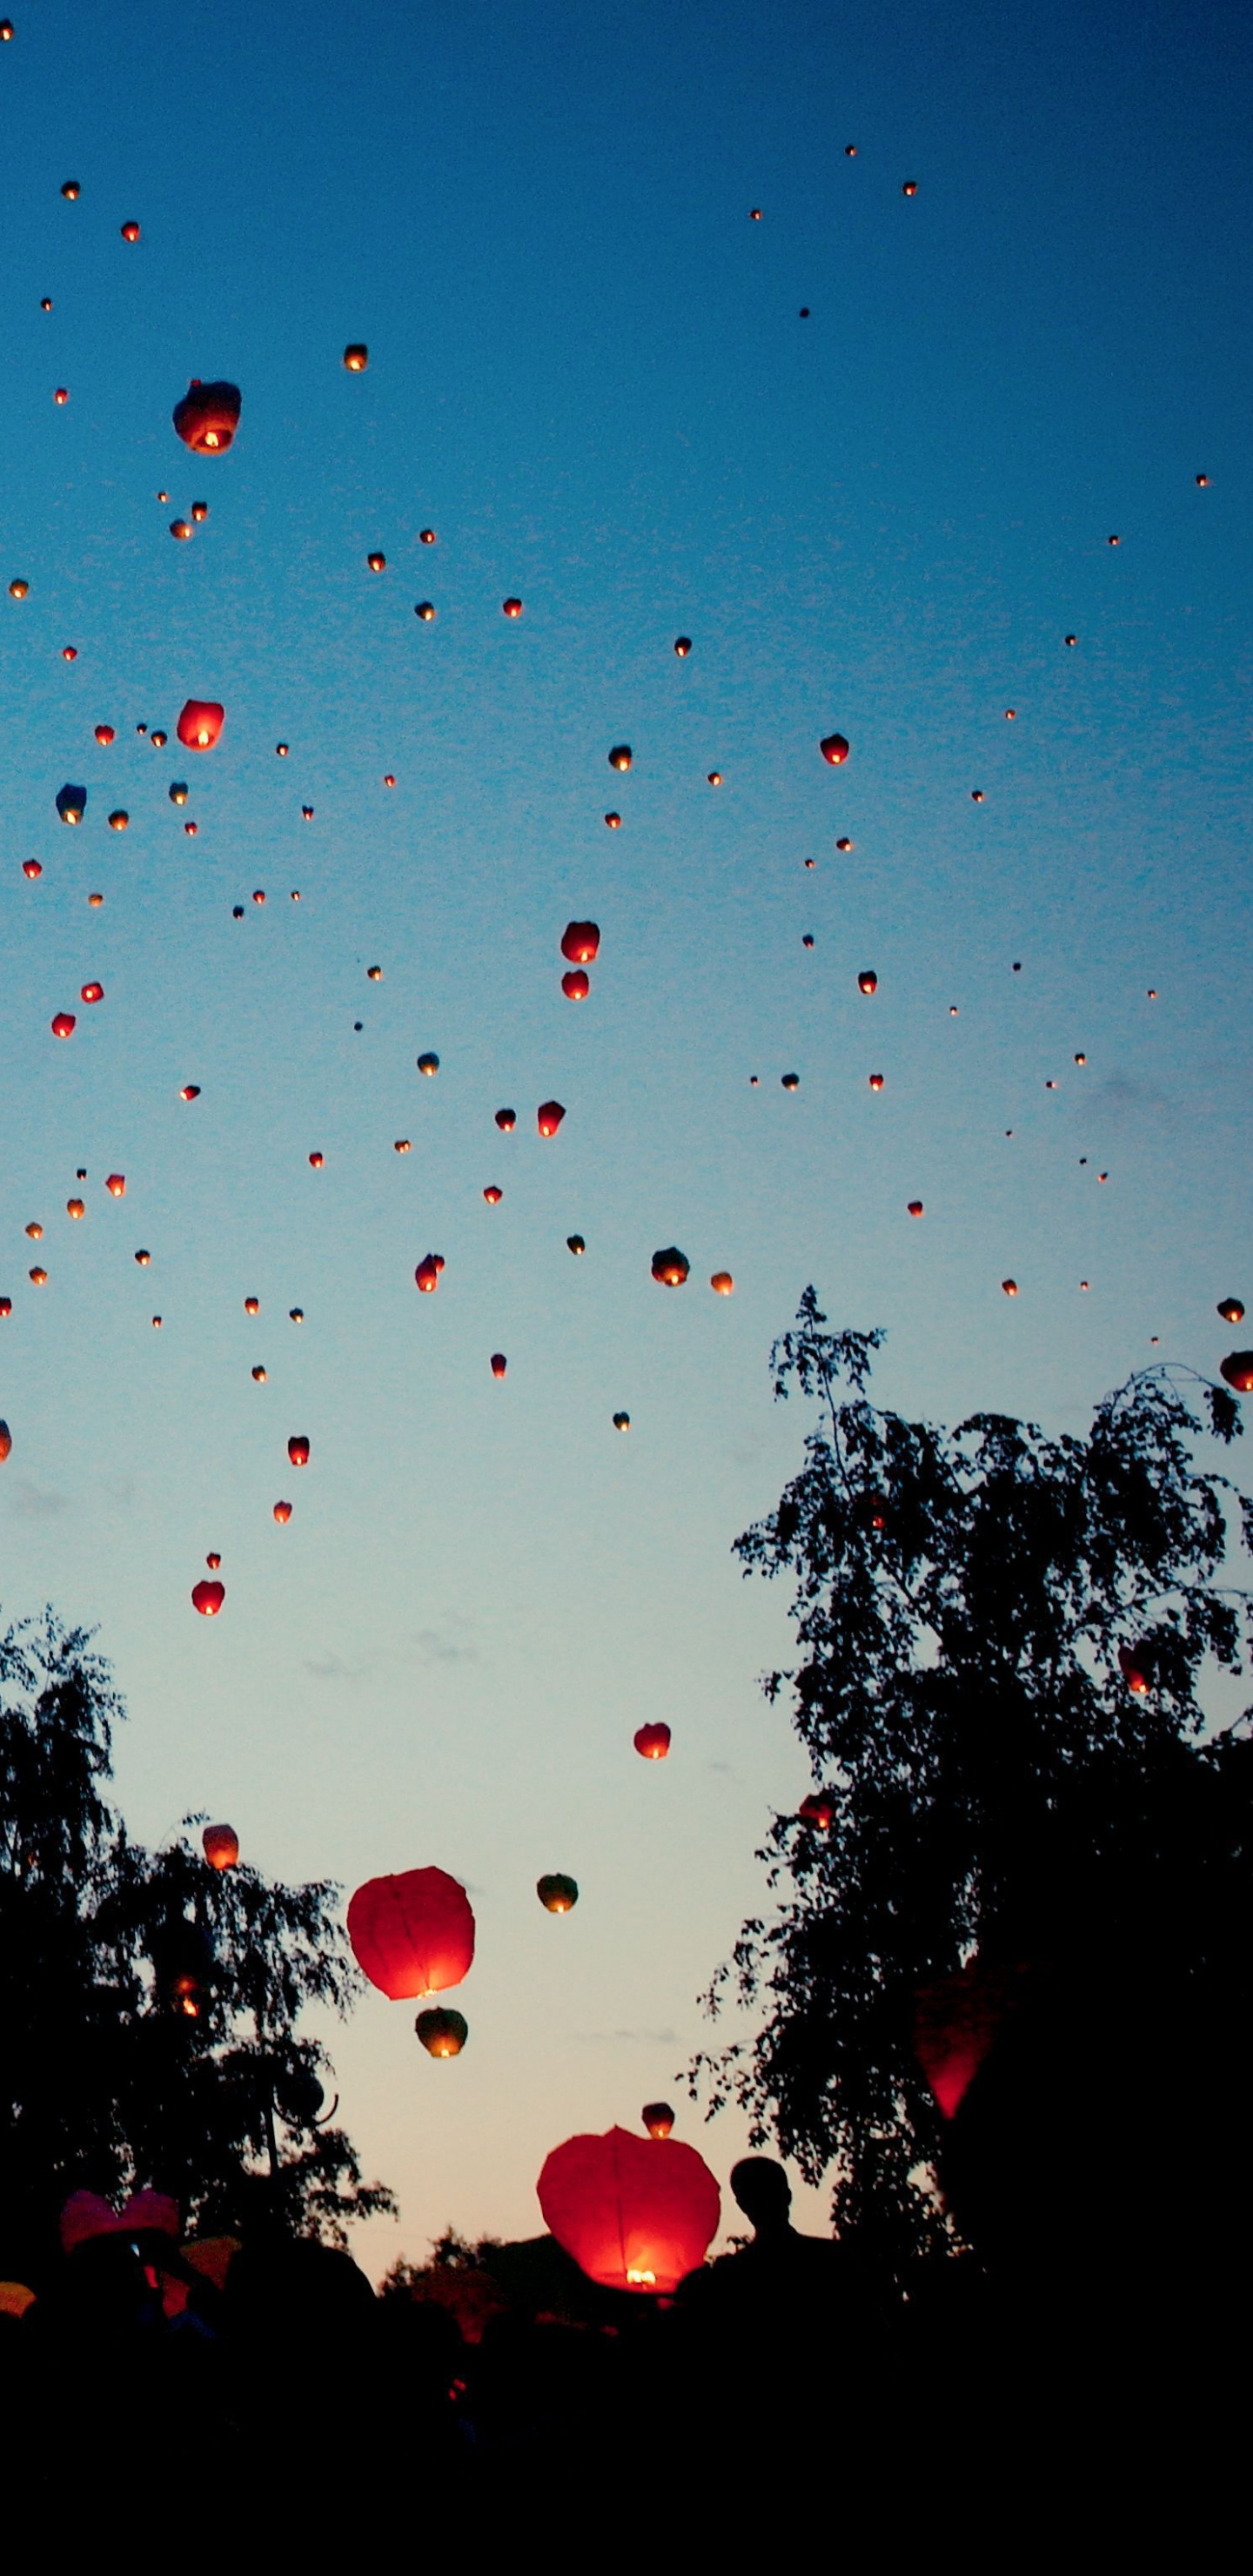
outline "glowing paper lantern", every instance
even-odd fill
[[[920,1987],[914,1996],[913,2049],[942,2115],[947,2121],[953,2118],[968,2087],[989,2053],[1016,2000],[1022,1972],[1019,1968],[992,1970],[973,1960],[957,1975]]]
[[[415,1268],[415,1281],[420,1293],[432,1294],[437,1289],[440,1274],[445,1266],[444,1257],[428,1253]]]
[[[1220,1372],[1227,1384],[1240,1393],[1253,1392],[1253,1350],[1230,1353],[1220,1364]]]
[[[179,740],[187,747],[199,751],[206,751],[214,746],[219,738],[224,721],[224,708],[219,702],[202,702],[189,699],[181,711],[176,728]]]
[[[370,1981],[393,2000],[423,1996],[459,1985],[471,1969],[475,1944],[474,1916],[464,1886],[436,1866],[372,1879],[356,1890],[348,1905],[347,1924],[350,1942],[359,1964]]]
[[[115,728],[105,722],[95,726],[95,741],[102,747],[107,747],[112,744],[115,739]]]
[[[523,604],[520,598],[511,595],[502,602],[502,612],[508,620],[518,620],[523,612]]]
[[[76,1025],[75,1015],[65,1012],[58,1012],[50,1023],[52,1032],[57,1038],[66,1040],[71,1037]]]
[[[468,2024],[464,2016],[454,2009],[435,2007],[422,2012],[415,2019],[415,2032],[428,2054],[438,2059],[448,2059],[460,2054],[468,2038]]]
[[[1223,1321],[1234,1325],[1243,1320],[1246,1310],[1243,1302],[1238,1297],[1228,1297],[1219,1302],[1216,1310]]]
[[[283,1525],[289,1522],[292,1515],[292,1506],[289,1501],[279,1500],[273,1507],[273,1517],[276,1523]]]
[[[603,2134],[572,2137],[547,2157],[537,2184],[538,2201],[550,2232],[593,2282],[616,2289],[672,2293],[682,2278],[700,2265],[720,2220],[720,2192],[715,2178],[695,2149],[669,2138],[642,2138],[616,2127]]]
[[[224,453],[231,445],[238,426],[242,399],[238,386],[224,380],[207,382],[192,378],[187,394],[175,406],[172,417],[176,432],[182,441],[197,453],[213,454]]]
[[[672,2106],[667,2103],[658,2101],[644,2104],[641,2113],[641,2120],[649,2136],[655,2138],[669,2137],[673,2129],[675,2116]]]
[[[550,1100],[540,1105],[536,1115],[539,1135],[544,1138],[550,1138],[556,1133],[566,1114],[564,1106],[555,1100]]]
[[[734,1282],[732,1274],[727,1271],[718,1271],[711,1275],[710,1286],[715,1294],[725,1297],[732,1295],[734,1291]]]
[[[368,364],[368,349],[365,343],[353,343],[346,346],[343,355],[343,365],[348,372],[364,372]]]
[[[86,788],[67,782],[58,792],[55,799],[56,810],[62,821],[69,826],[75,826],[81,823],[87,799]]]
[[[692,648],[692,642],[689,637],[681,635],[675,639],[673,650],[678,658],[687,658]]]
[[[106,1179],[105,1186],[108,1193],[116,1198],[120,1198],[125,1195],[126,1183],[124,1174],[112,1173]]]
[[[585,971],[581,969],[570,969],[562,976],[561,987],[564,997],[572,1001],[578,1002],[590,997],[590,980]]]
[[[653,1278],[660,1283],[672,1287],[684,1284],[689,1276],[690,1266],[686,1258],[677,1247],[673,1246],[654,1251],[651,1268]]]
[[[597,959],[600,936],[598,924],[588,921],[570,921],[563,933],[560,945],[563,957],[576,966],[586,966]]]
[[[84,1004],[93,1005],[99,1003],[104,997],[104,988],[99,982],[89,982],[82,987],[80,997]]]
[[[841,765],[848,757],[850,748],[848,740],[840,733],[834,733],[821,739],[819,746],[823,758],[831,765]]]
[[[655,1761],[667,1758],[671,1742],[671,1729],[664,1721],[644,1724],[635,1734],[633,1740],[635,1749],[643,1758]],[[624,1424],[630,1417],[623,1417]],[[615,1415],[615,1423],[620,1419]]]
[[[579,1888],[573,1878],[560,1872],[540,1877],[537,1883],[537,1894],[541,1903],[547,1911],[559,1914],[569,1912],[578,1901]]]
[[[858,989],[863,995],[868,997],[873,995],[877,989],[877,974],[872,970],[862,970],[858,976]]]
[[[1150,1688],[1149,1670],[1151,1662],[1151,1650],[1142,1645],[1131,1647],[1124,1645],[1119,1647],[1117,1660],[1128,1689],[1136,1696],[1146,1696]]]
[[[491,1355],[490,1365],[493,1378],[497,1380],[503,1380],[507,1370],[507,1359],[505,1354],[498,1352]]]
[[[225,1597],[225,1586],[218,1580],[202,1580],[193,1587],[191,1597],[194,1608],[204,1617],[215,1617],[220,1613]]]
[[[502,1108],[495,1113],[495,1123],[500,1131],[504,1133],[511,1133],[516,1126],[516,1113],[510,1108]]]
[[[308,1435],[291,1435],[287,1443],[289,1460],[293,1466],[304,1467],[308,1465],[310,1457],[310,1440]]]
[[[612,747],[607,755],[609,764],[616,772],[625,773],[631,768],[633,755],[630,746],[624,744]]]
[[[202,1842],[206,1860],[215,1870],[224,1871],[237,1865],[239,1857],[239,1839],[233,1828],[228,1824],[205,1826],[202,1836]]]
[[[7,1460],[12,1450],[12,1436],[6,1421],[0,1420],[0,1464]]]
[[[432,1078],[438,1073],[440,1062],[438,1054],[431,1052],[425,1052],[416,1059],[417,1070],[425,1077]]]

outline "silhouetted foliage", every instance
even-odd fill
[[[344,2013],[360,1983],[335,1911],[339,1891],[327,1881],[287,1887],[244,1865],[219,1873],[186,1834],[155,1854],[132,1842],[106,1799],[113,1723],[124,1713],[109,1671],[83,1630],[65,1628],[51,1611],[0,1636],[0,2052],[6,2117],[0,2123],[0,2200],[5,2238],[37,2255],[68,2192],[83,2185],[109,2194],[149,2182],[176,2195],[186,2219],[208,2229],[286,2227],[341,2245],[347,2220],[393,2208],[390,2192],[363,2184],[351,2140],[322,2117],[327,2054],[296,2027],[308,2005]]]
[[[1222,1586],[1230,1509],[1248,1546],[1253,1510],[1226,1478],[1196,1465],[1195,1442],[1205,1427],[1228,1443],[1243,1427],[1233,1398],[1199,1380],[1207,1426],[1180,1390],[1187,1374],[1164,1366],[1137,1375],[1098,1405],[1088,1438],[1047,1438],[1031,1424],[983,1413],[948,1431],[875,1408],[865,1391],[881,1332],[829,1332],[811,1287],[772,1356],[776,1398],[798,1392],[822,1408],[805,1441],[805,1463],[771,1515],[735,1542],[746,1572],[791,1576],[801,1663],[764,1679],[769,1700],[791,1683],[794,1717],[830,1822],[779,1815],[761,1855],[782,1898],[775,1916],[748,1921],[706,2000],[768,2005],[759,2036],[694,2061],[691,2087],[715,2108],[734,2095],[813,2181],[832,2168],[835,2223],[873,2239],[892,2266],[952,2240],[929,2178],[942,2124],[911,2047],[914,1990],[966,1963],[1053,1964],[1093,1943],[1142,1942],[1151,1887],[1163,1938],[1202,1975],[1250,1865],[1249,1764],[1209,1726],[1199,1693],[1206,1662],[1236,1674],[1253,1628],[1248,1594]],[[1132,1691],[1117,1659],[1131,1647],[1148,1688]]]

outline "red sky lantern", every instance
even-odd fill
[[[492,1206],[498,1205],[501,1201],[503,1193],[498,1185],[489,1185],[484,1188],[482,1195],[486,1203]]]
[[[1226,1383],[1241,1394],[1253,1392],[1253,1350],[1230,1353],[1220,1364],[1220,1372]]]
[[[495,1113],[495,1124],[502,1133],[511,1133],[516,1126],[516,1113],[510,1108],[502,1108]]]
[[[11,1453],[12,1443],[12,1436],[6,1421],[0,1421],[0,1463],[6,1461]]]
[[[368,344],[359,343],[346,345],[343,355],[343,366],[350,372],[364,372],[368,364]]]
[[[105,1187],[108,1193],[116,1198],[120,1198],[125,1195],[126,1183],[124,1174],[113,1173],[106,1177]]]
[[[233,1828],[228,1824],[210,1825],[204,1828],[202,1842],[206,1860],[215,1870],[224,1871],[237,1865],[239,1858],[239,1839]]]
[[[184,1101],[189,1102],[200,1096],[201,1086],[197,1084],[186,1084],[180,1087],[180,1096]]]
[[[285,1525],[289,1522],[292,1515],[292,1506],[289,1501],[279,1500],[273,1507],[273,1519],[280,1525]]]
[[[511,595],[502,602],[502,611],[506,618],[512,620],[519,619],[523,611],[523,604],[520,598]]]
[[[1216,1310],[1223,1321],[1233,1325],[1237,1324],[1244,1319],[1246,1309],[1243,1302],[1237,1297],[1227,1297],[1218,1303]]]
[[[872,970],[862,970],[858,976],[858,989],[866,997],[872,996],[877,990],[877,974]]]
[[[733,1276],[729,1271],[721,1270],[711,1275],[710,1286],[714,1293],[727,1298],[734,1293],[734,1283]]]
[[[310,1440],[308,1435],[291,1435],[287,1443],[289,1460],[293,1466],[304,1467],[308,1465],[310,1457]]]
[[[616,2127],[601,2135],[580,2135],[567,2140],[546,2158],[536,2191],[547,2228],[590,2279],[607,2288],[672,2294],[681,2279],[700,2265],[719,2224],[721,2207],[718,2183],[696,2149],[670,2138],[643,2137]]]
[[[581,969],[570,969],[562,976],[561,987],[564,997],[572,1001],[578,1002],[590,997],[590,980],[585,971]]]
[[[81,989],[81,999],[84,1004],[96,1004],[104,998],[104,988],[99,982],[91,982],[84,985]]]
[[[203,702],[189,699],[181,711],[176,728],[179,740],[187,747],[201,752],[210,749],[218,742],[224,720],[224,708],[219,702]]]
[[[690,1265],[687,1259],[677,1247],[673,1246],[655,1251],[652,1260],[651,1269],[654,1280],[671,1287],[685,1284],[689,1275]]]
[[[356,1890],[348,1906],[347,1923],[350,1942],[359,1964],[372,1983],[393,2000],[422,1996],[460,1985],[472,1965],[475,1943],[475,1919],[464,1886],[436,1866],[372,1879]]]
[[[911,1200],[907,1205],[907,1211],[913,1218],[922,1218],[924,1214],[924,1203],[920,1200]]]
[[[1132,1647],[1124,1645],[1119,1647],[1117,1660],[1128,1689],[1136,1696],[1146,1696],[1150,1688],[1148,1669],[1150,1658],[1149,1650],[1143,1645]]]
[[[588,921],[570,921],[561,938],[561,953],[571,964],[586,966],[597,959],[600,936],[598,924]]]
[[[564,1106],[555,1100],[550,1100],[540,1105],[536,1115],[539,1135],[544,1138],[550,1138],[556,1133],[566,1114]]]
[[[633,1740],[635,1749],[643,1758],[655,1761],[667,1758],[671,1742],[671,1728],[664,1721],[644,1724],[635,1734]],[[629,1421],[629,1417],[623,1417],[624,1421]]]
[[[443,1257],[428,1253],[419,1263],[415,1270],[415,1282],[420,1292],[429,1294],[434,1292],[438,1285],[439,1276],[445,1266]]]
[[[824,1832],[829,1831],[836,1812],[836,1800],[829,1791],[810,1792],[801,1802],[798,1811],[801,1820]]]
[[[823,758],[831,765],[841,765],[848,757],[850,748],[848,740],[841,734],[834,733],[821,739],[819,747]]]
[[[632,751],[630,746],[624,744],[612,747],[607,755],[609,765],[617,772],[624,773],[630,770],[632,763]]]
[[[675,2115],[673,2108],[668,2103],[659,2101],[644,2104],[641,2113],[641,2120],[649,2136],[655,2138],[664,2138],[670,2135],[674,2127]]]
[[[607,827],[615,830],[621,828],[621,815],[617,812],[612,810],[605,813],[604,820]]]
[[[676,656],[681,659],[689,657],[692,647],[692,642],[689,637],[681,635],[675,639],[673,648]]]
[[[324,1165],[324,1154],[316,1149],[310,1152],[308,1159],[310,1166],[316,1170],[321,1170]]]
[[[915,1994],[913,2049],[944,2119],[952,2120],[968,2087],[988,2054],[1017,2000],[1023,1972],[1021,1968],[991,1969],[972,1959],[959,1974],[919,1988]]]
[[[882,1091],[884,1080],[882,1073],[872,1073],[868,1078],[870,1088],[875,1092]]]
[[[492,1354],[490,1363],[493,1379],[503,1380],[507,1370],[507,1359],[505,1354],[499,1352]]]
[[[108,747],[115,739],[115,728],[108,724],[102,723],[95,726],[95,741],[102,747]]]
[[[75,1015],[65,1012],[58,1012],[51,1021],[51,1031],[57,1038],[66,1040],[71,1037],[76,1025]]]
[[[181,440],[197,453],[214,454],[223,453],[231,446],[239,421],[242,398],[238,387],[224,380],[207,382],[192,378],[187,394],[176,404],[172,416],[174,427]]]
[[[220,1580],[201,1580],[193,1587],[191,1597],[194,1608],[205,1617],[216,1617],[221,1611],[225,1597],[225,1587]]]

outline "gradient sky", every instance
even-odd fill
[[[423,5],[19,0],[2,49],[4,460],[1,585],[0,1150],[0,1405],[14,1438],[0,1481],[2,1602],[96,1624],[129,1705],[116,1783],[132,1831],[158,1841],[191,1809],[228,1817],[267,1871],[342,1881],[435,1861],[469,1885],[480,1923],[463,2058],[428,2061],[405,2008],[371,1993],[334,2044],[345,2120],[403,2212],[356,2239],[373,2273],[440,2230],[533,2234],[541,2159],[570,2130],[632,2122],[707,2036],[695,1999],[763,1890],[753,1847],[807,1783],[800,1752],[755,1677],[788,1649],[783,1594],[743,1583],[728,1548],[798,1461],[802,1413],[770,1405],[767,1352],[811,1278],[834,1321],[888,1326],[879,1397],[945,1419],[985,1405],[1080,1429],[1102,1390],[1161,1351],[1212,1371],[1228,1342],[1214,1299],[1250,1290],[1247,1165],[1250,582],[1249,21],[1236,7],[1067,5],[1023,19],[965,6]],[[244,415],[230,455],[194,463],[169,424],[190,375],[236,379]],[[222,743],[205,759],[149,744],[191,694],[226,703]],[[591,1000],[564,1001],[558,940],[571,915],[602,926]],[[208,1549],[221,1550],[228,1601],[210,1624],[188,1602]],[[744,2128],[680,2119],[724,2178]],[[579,1878],[578,1912],[550,1919],[532,1890],[552,1868]],[[670,1762],[642,1764],[630,1739],[646,1717],[673,1725]],[[651,1252],[674,1241],[693,1265],[682,1292],[652,1283]],[[53,810],[64,780],[89,789],[76,833]],[[166,531],[199,498],[211,513],[187,546]],[[412,1284],[428,1249],[447,1260],[434,1298]],[[533,1113],[554,1093],[569,1115],[544,1144]],[[838,727],[853,749],[837,772],[816,745]],[[188,775],[195,840],[165,791]]]

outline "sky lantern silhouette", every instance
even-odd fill
[[[799,1075],[793,1071],[781,1076],[781,1087],[790,1092],[796,1092],[799,1088]]]
[[[182,441],[195,452],[210,455],[223,453],[231,446],[238,426],[242,400],[239,388],[226,380],[204,381],[192,378],[187,394],[175,405],[172,416],[174,428]]]
[[[827,763],[834,766],[840,765],[846,761],[849,755],[850,744],[842,734],[834,733],[820,739],[819,746],[822,756]]]
[[[615,2126],[602,2135],[586,2134],[570,2138],[548,2155],[535,2187],[547,2228],[588,2277],[601,2286],[629,2291],[671,2294],[685,2275],[699,2267],[719,2224],[721,2205],[718,2183],[696,2149],[667,2137],[642,2137]]]
[[[586,1253],[586,1239],[577,1233],[566,1237],[567,1248],[573,1256],[580,1257]]]
[[[512,1108],[502,1108],[495,1113],[495,1124],[502,1133],[510,1133],[516,1128],[516,1114]]]
[[[439,1055],[432,1052],[425,1052],[416,1059],[417,1070],[425,1077],[432,1078],[438,1073],[440,1062]]]
[[[680,635],[675,640],[673,648],[676,657],[683,659],[690,655],[692,648],[692,639],[684,635]]]
[[[189,699],[184,705],[177,722],[177,738],[188,748],[203,752],[215,746],[219,738],[224,721],[225,709],[219,702],[203,702]]]
[[[907,180],[902,187],[902,193],[907,197],[913,197],[917,192],[917,182],[913,180]]]
[[[200,1615],[212,1618],[220,1614],[225,1598],[225,1587],[220,1580],[211,1579],[198,1581],[192,1588],[191,1598],[194,1607]]]
[[[652,1258],[651,1271],[653,1278],[661,1284],[673,1287],[685,1284],[689,1275],[690,1265],[685,1255],[675,1245],[656,1250]]]
[[[631,1417],[627,1411],[617,1411],[612,1416],[613,1428],[622,1433],[629,1431],[631,1424]],[[636,1742],[638,1750],[638,1736]]]
[[[419,531],[419,541],[425,545],[433,545],[436,541],[436,533],[433,528],[426,527]]]
[[[210,1824],[203,1829],[202,1843],[206,1859],[210,1866],[219,1871],[224,1871],[238,1865],[240,1847],[237,1834],[229,1824]]]
[[[667,2138],[674,2128],[675,2114],[672,2106],[665,2102],[658,2101],[644,2104],[640,2114],[642,2123],[649,2136],[653,2138]]]
[[[55,799],[56,810],[62,821],[69,826],[76,826],[81,823],[87,799],[87,788],[67,782],[58,792]]]
[[[291,1435],[287,1444],[289,1461],[295,1467],[305,1467],[309,1464],[311,1443],[308,1435]]]
[[[67,202],[75,202],[81,194],[81,183],[74,178],[61,184],[60,194]]]
[[[207,519],[208,514],[208,505],[203,502],[193,502],[191,506],[191,519],[198,524]]]
[[[925,1212],[924,1203],[920,1200],[911,1200],[907,1205],[907,1211],[913,1218],[922,1218]]]
[[[37,879],[43,874],[42,865],[38,860],[28,859],[22,863],[23,874],[32,881]]]
[[[189,541],[193,534],[192,523],[177,517],[170,525],[170,534],[176,541],[183,542]]]
[[[64,387],[58,387],[54,389],[53,399],[55,404],[62,407],[68,403],[69,397],[68,389]]]
[[[868,1076],[869,1087],[876,1092],[881,1091],[884,1085],[884,1076],[880,1073],[873,1073]]]
[[[372,1878],[354,1892],[346,1913],[349,1939],[359,1965],[371,1982],[392,2000],[420,1997],[460,1985],[472,1966],[475,1944],[475,1920],[464,1886],[437,1866]]]
[[[1140,1697],[1148,1695],[1150,1688],[1151,1648],[1144,1643],[1133,1646],[1123,1645],[1118,1648],[1117,1660],[1126,1685],[1133,1695]]]
[[[0,1463],[6,1462],[12,1452],[12,1436],[7,1421],[0,1420]]]
[[[434,604],[427,600],[415,604],[414,614],[422,622],[427,623],[435,621],[436,613]]]
[[[633,1742],[636,1750],[644,1759],[655,1761],[667,1758],[670,1749],[672,1730],[666,1722],[648,1722],[635,1732]]]
[[[576,1880],[564,1873],[551,1873],[538,1879],[536,1892],[542,1906],[551,1913],[562,1914],[570,1912],[578,1900],[579,1891]]]
[[[831,1792],[822,1790],[808,1793],[800,1803],[798,1814],[801,1820],[824,1832],[829,1831],[836,1812],[836,1800]]]
[[[375,573],[381,573],[386,567],[386,556],[380,551],[375,551],[368,554],[367,559],[368,568]]]
[[[624,773],[630,770],[633,756],[630,745],[623,744],[612,747],[607,755],[609,765],[617,772]]]
[[[720,1270],[711,1275],[710,1286],[714,1293],[723,1297],[728,1297],[734,1293],[734,1280],[730,1271]]]
[[[523,610],[523,604],[520,598],[511,595],[502,602],[502,612],[507,619],[516,620],[521,617]]]
[[[129,812],[125,809],[118,808],[111,811],[108,816],[108,823],[110,828],[116,831],[127,830],[129,823]]]
[[[605,813],[604,820],[607,827],[614,830],[621,828],[621,815],[617,812],[612,810]]]
[[[364,372],[368,365],[368,346],[363,343],[350,343],[344,348],[343,363],[345,369],[350,372]]]
[[[590,994],[590,980],[585,971],[581,969],[570,969],[562,976],[561,987],[564,997],[572,1001],[578,1002],[587,999]]]
[[[858,975],[858,989],[865,996],[870,997],[876,992],[878,980],[877,975],[873,970],[862,970]]]
[[[428,2054],[437,2059],[450,2059],[460,2054],[468,2039],[468,2024],[464,2016],[453,2008],[433,2007],[420,2013],[415,2017],[414,2031]]]
[[[543,1138],[550,1138],[555,1135],[566,1114],[565,1107],[554,1099],[541,1104],[537,1112],[537,1125],[539,1135]]]
[[[562,956],[575,966],[585,966],[596,960],[599,948],[600,934],[598,925],[589,921],[571,921],[567,925],[560,942]]]
[[[484,1189],[482,1194],[486,1203],[492,1206],[498,1205],[501,1201],[503,1193],[498,1185],[487,1185]]]
[[[493,1378],[497,1380],[503,1380],[507,1371],[507,1359],[505,1354],[498,1352],[491,1355],[490,1365]]]
[[[10,596],[16,601],[23,601],[29,594],[29,582],[25,578],[17,577],[10,581],[8,587]]]
[[[1237,1297],[1226,1297],[1218,1303],[1216,1310],[1221,1320],[1234,1325],[1243,1320],[1246,1310],[1243,1302]]]
[[[1253,1392],[1253,1350],[1230,1353],[1220,1364],[1220,1372],[1226,1383],[1239,1393]]]
[[[1020,1968],[990,1969],[973,1959],[956,1975],[918,1987],[914,1997],[913,2049],[943,2118],[950,2121],[1013,2009],[1022,1974]]]
[[[444,1257],[428,1252],[415,1268],[415,1282],[420,1292],[430,1294],[437,1289],[440,1274],[445,1266]]]

